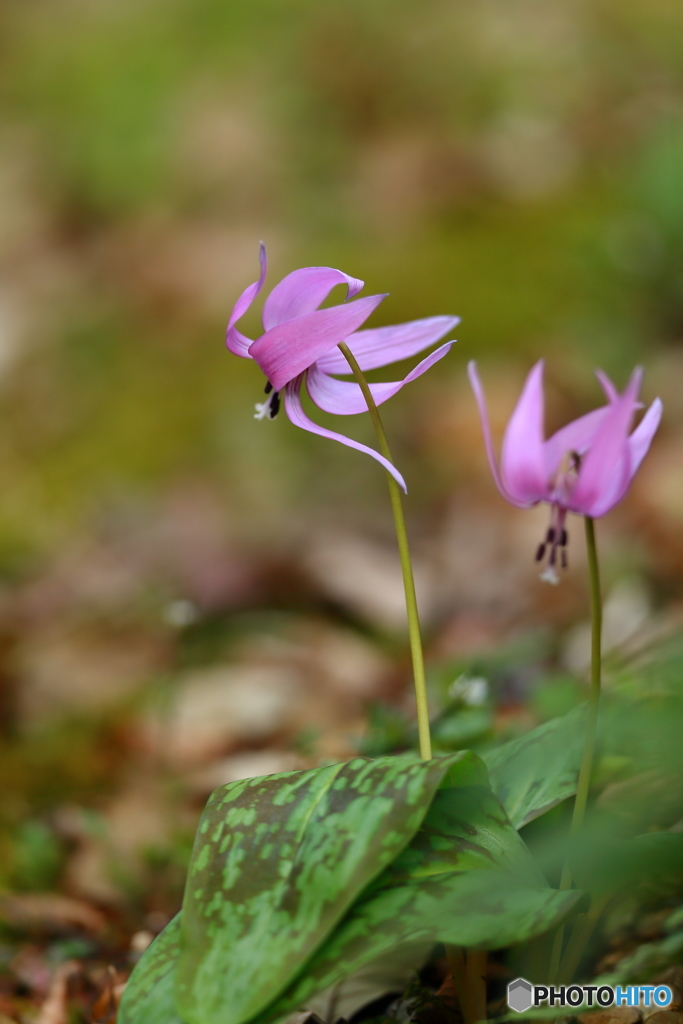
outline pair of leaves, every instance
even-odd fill
[[[235,783],[214,792],[200,822],[182,912],[150,947],[130,979],[121,1008],[121,1024],[231,1024],[274,1021],[316,996],[409,951],[419,960],[437,940],[463,945],[506,946],[547,930],[576,903],[577,893],[558,893],[548,887],[487,782],[485,767],[473,753],[461,753],[423,763],[407,758],[383,758]],[[544,762],[548,749],[555,752],[563,730],[543,727],[540,743],[529,737],[507,745],[511,770],[505,771],[505,749],[501,747],[491,771],[516,819],[529,820],[569,794],[579,761],[559,773],[555,793]]]
[[[176,973],[176,1002],[189,1022],[221,1020],[222,1024],[237,1024],[254,1016],[275,998],[376,874],[393,861],[417,830],[447,769],[452,765],[471,774],[474,754],[423,762],[404,758],[361,759],[308,772],[250,780],[220,789],[211,798],[200,823],[183,906],[182,937],[183,951]]]
[[[573,908],[581,894],[575,891],[561,893],[548,886],[494,794],[486,785],[448,785],[449,779],[435,797],[419,831],[402,853],[369,887],[313,957],[298,980],[265,1014],[257,1018],[258,1024],[267,1024],[308,1003],[316,993],[333,989],[344,980],[403,947],[423,944],[426,953],[437,940],[463,946],[500,947],[523,941],[552,927]]]
[[[146,953],[129,982],[121,1008],[121,1024],[146,1024],[166,1012],[173,1021],[173,989],[183,1017],[191,1022],[218,1018],[224,1024],[250,1019],[276,997],[372,878],[393,860],[417,830],[448,768],[461,762],[469,772],[476,756],[462,753],[424,763],[413,758],[357,759],[348,763],[237,782],[214,791],[200,821],[189,871],[181,922],[177,917]]]

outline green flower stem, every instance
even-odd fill
[[[595,900],[587,913],[578,914],[573,926],[572,932],[560,964],[560,979],[562,983],[569,984],[573,979],[587,945],[604,910],[612,897],[613,893],[608,893]]]
[[[387,473],[388,482],[403,577],[416,698],[420,754],[423,759],[428,760],[432,757],[423,652],[412,566],[399,486],[391,474]],[[345,357],[364,396],[376,433],[381,454],[389,461],[393,462],[389,446],[376,403],[360,366],[344,341],[337,345]]]
[[[596,742],[601,686],[601,647],[602,625],[602,605],[600,579],[594,524],[594,519],[585,516],[585,528],[590,580],[592,633],[591,644],[591,685],[583,753],[571,826],[572,839],[582,826],[589,792]],[[568,889],[571,883],[571,875],[563,888]]]
[[[592,632],[591,641],[591,683],[584,745],[570,830],[570,841],[575,838],[583,823],[589,793],[596,743],[601,684],[602,603],[599,568],[595,535],[594,520],[586,515],[584,519],[590,583]],[[564,924],[556,931],[550,962],[550,982],[555,983],[558,979],[564,934]],[[572,884],[571,871],[567,862],[565,862],[559,886],[560,890],[568,890]]]

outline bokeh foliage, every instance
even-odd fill
[[[376,316],[383,323],[445,311],[463,315],[458,347],[435,381],[418,383],[404,407],[422,409],[429,396],[443,400],[464,359],[490,351],[525,357],[554,352],[556,374],[568,374],[575,401],[583,402],[586,356],[618,374],[655,344],[675,341],[683,312],[681,287],[683,123],[680,111],[680,13],[674,3],[509,2],[373,0],[369,3],[184,0],[127,3],[36,0],[2,5],[3,62],[0,83],[7,202],[23,209],[0,254],[21,329],[2,400],[5,446],[0,524],[9,563],[26,548],[42,547],[123,492],[149,493],[196,469],[217,481],[237,513],[273,529],[264,495],[276,511],[291,515],[315,473],[320,500],[340,499],[342,472],[379,492],[371,468],[330,449],[321,475],[318,442],[287,429],[249,431],[249,411],[260,387],[258,373],[227,358],[219,341],[230,304],[255,272],[257,238],[270,242],[275,278],[301,262],[337,264],[392,295]],[[402,414],[392,412],[400,453],[419,480],[415,444]]]

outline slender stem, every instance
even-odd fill
[[[464,1024],[475,1024],[477,1018],[471,1005],[471,997],[467,974],[466,951],[464,947],[455,946],[447,944],[445,948],[449,968],[458,1000]]]
[[[608,893],[596,899],[588,912],[577,915],[565,952],[560,964],[560,975],[559,979],[561,983],[569,984],[572,980],[589,941],[605,908],[612,897],[612,893]]]
[[[403,577],[416,698],[420,754],[423,759],[428,760],[432,757],[424,663],[417,602],[408,540],[399,487],[392,475],[387,473],[388,482]],[[344,355],[363,394],[375,429],[381,454],[388,460],[393,462],[389,446],[378,409],[369,386],[357,361],[344,341],[338,347]]]
[[[471,995],[470,996],[474,1010],[474,1021],[479,1022],[486,1020],[487,1014],[487,1000],[486,977],[488,952],[484,950],[467,949],[466,958],[468,981]]]
[[[589,791],[596,741],[601,685],[601,647],[602,625],[602,605],[600,579],[594,523],[593,518],[585,517],[585,528],[590,580],[592,633],[591,644],[591,685],[583,755],[579,776],[576,799],[571,828],[572,836],[579,830],[583,822]]]
[[[460,1006],[464,1024],[476,1024],[486,1020],[487,1012],[486,985],[487,951],[460,947],[447,944],[445,948],[449,967]]]
[[[591,639],[591,683],[583,751],[570,830],[570,841],[575,838],[583,823],[589,792],[596,742],[601,684],[601,661],[602,605],[599,568],[593,518],[586,516],[584,519],[590,583],[592,632]],[[550,965],[550,981],[556,982],[560,963],[565,926],[561,926],[555,934]],[[568,890],[572,884],[572,877],[569,865],[565,861],[559,886],[560,890]]]

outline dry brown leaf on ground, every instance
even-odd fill
[[[34,1024],[69,1024],[68,997],[68,982],[73,975],[80,970],[79,965],[71,960],[59,966],[53,978],[48,995],[41,1008]]]
[[[586,1013],[579,1016],[580,1024],[638,1024],[642,1018],[640,1008],[636,1007],[614,1007],[608,1010]]]
[[[106,929],[106,919],[98,910],[83,901],[55,894],[27,893],[25,894],[3,894],[0,898],[0,919],[16,928],[32,931],[45,931],[58,934],[76,928],[80,928],[91,933],[100,934]]]
[[[115,1024],[119,1005],[125,986],[125,982],[121,980],[114,967],[110,965],[108,968],[106,984],[92,1007],[92,1021],[96,1024]]]

